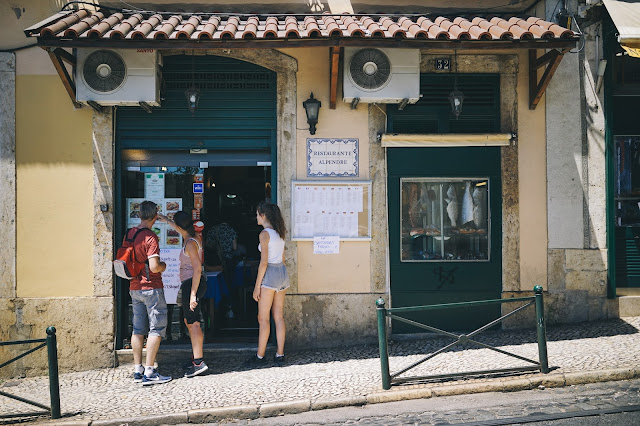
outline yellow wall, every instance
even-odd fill
[[[20,75],[16,75],[16,162],[17,184],[17,297],[61,297],[93,295],[93,176],[92,143],[92,114],[89,108],[74,109],[58,75]]]
[[[531,291],[535,285],[542,285],[546,290],[547,280],[547,219],[546,138],[545,105],[543,97],[535,110],[529,110],[529,99],[528,72],[526,68],[528,61],[528,54],[524,50],[519,54],[520,71],[518,75],[518,150],[520,231],[520,289],[524,291]]]
[[[306,176],[306,139],[310,137],[317,138],[359,138],[359,176],[350,180],[369,180],[369,155],[368,104],[360,105],[355,111],[350,109],[350,105],[343,102],[341,82],[339,83],[336,109],[329,109],[329,92],[330,77],[329,47],[301,49],[283,49],[283,52],[298,60],[297,86],[297,164],[296,180],[315,180]],[[297,242],[298,293],[359,293],[371,291],[370,276],[370,242],[341,241],[339,255],[314,255],[312,242]],[[311,94],[323,103],[320,109],[316,134],[310,135],[305,112],[302,104]],[[324,177],[323,181],[332,181]]]

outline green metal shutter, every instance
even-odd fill
[[[458,74],[457,79],[457,87],[464,95],[464,99],[462,113],[457,120],[452,113],[448,96],[454,89],[455,79],[453,75],[445,74],[421,74],[420,87],[421,99],[415,104],[406,106],[402,111],[397,110],[397,105],[388,105],[389,123],[388,132],[395,133],[491,133],[500,131],[500,116],[499,75],[487,74]]]
[[[275,141],[276,121],[276,73],[253,64],[220,56],[201,56],[177,55],[164,57],[163,72],[162,104],[149,114],[139,107],[121,107],[117,109],[116,130],[119,148],[164,149],[214,148],[271,150]],[[192,115],[187,107],[185,91],[193,84],[201,90],[200,100],[196,112]]]

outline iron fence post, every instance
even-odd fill
[[[390,389],[391,385],[391,379],[389,369],[388,346],[385,301],[380,297],[376,302],[378,329],[379,346],[382,381],[382,387],[386,390]]]
[[[61,418],[60,400],[58,366],[56,332],[55,327],[51,326],[46,329],[47,336],[46,340],[48,357],[49,375],[49,381],[51,405],[51,419],[57,419]]]
[[[536,312],[536,318],[537,334],[540,368],[541,372],[545,374],[549,373],[547,349],[546,333],[546,329],[544,317],[544,312],[543,289],[541,286],[535,286],[534,288]]]

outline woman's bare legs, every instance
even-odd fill
[[[203,358],[203,339],[204,341],[202,330],[199,322],[195,322],[192,324],[188,324],[185,318],[185,323],[189,331],[190,340],[191,340],[193,355],[194,359]]]
[[[270,312],[274,300],[275,290],[267,289],[263,287],[260,290],[260,296],[258,304],[259,339],[257,355],[261,357],[265,357],[266,348],[270,333]]]
[[[276,353],[279,355],[284,355],[285,334],[286,332],[285,328],[285,324],[283,315],[286,290],[283,291],[275,292],[272,305],[272,312],[275,324],[276,331],[277,347]]]

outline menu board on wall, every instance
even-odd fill
[[[292,240],[313,240],[313,237],[322,236],[338,236],[342,240],[370,240],[371,207],[371,182],[346,181],[340,182],[294,181],[292,191]]]

